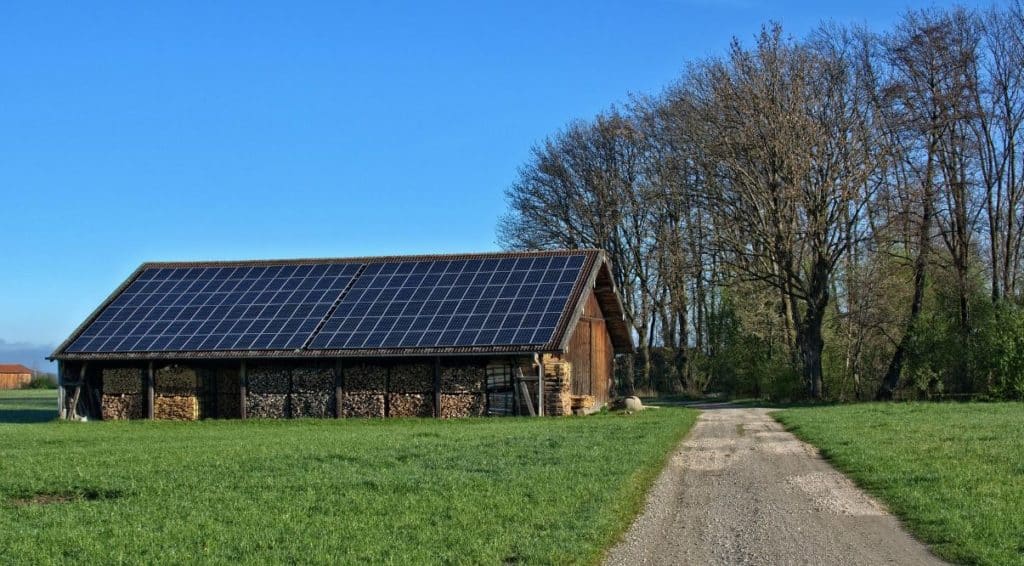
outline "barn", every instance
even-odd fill
[[[32,370],[20,364],[0,364],[0,389],[16,389],[28,385],[31,381],[33,373]]]
[[[143,263],[50,356],[59,366],[60,415],[69,419],[135,419],[404,417],[408,416],[563,415],[592,411],[607,403],[612,392],[616,354],[632,352],[632,341],[607,255],[598,249],[526,252],[289,260]]]

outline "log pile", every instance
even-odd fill
[[[383,366],[369,365],[356,365],[343,368],[344,378],[344,391],[384,393],[387,380],[388,368]]]
[[[240,371],[236,368],[218,368],[213,375],[214,385],[216,393],[216,410],[218,418],[241,418],[240,387]]]
[[[143,370],[139,368],[104,368],[102,371],[103,392],[107,394],[141,394],[145,389],[145,375]]]
[[[346,392],[343,397],[342,412],[344,417],[385,417],[385,397],[383,393]]]
[[[441,372],[441,390],[446,393],[475,393],[482,392],[487,375],[485,367],[469,365],[458,365],[460,366],[442,367]]]
[[[404,364],[396,365],[391,368],[388,388],[390,392],[405,393],[433,393],[433,367],[425,363],[419,364]]]
[[[290,417],[290,411],[288,395],[291,387],[291,373],[289,367],[277,365],[264,365],[260,366],[252,366],[247,373],[247,391],[246,402],[247,418],[286,418]]]
[[[324,418],[333,416],[335,403],[334,388],[334,370],[329,368],[296,366],[291,369],[291,381],[290,414],[291,418]]]
[[[197,420],[199,415],[199,404],[196,395],[172,395],[164,394],[155,396],[154,401],[154,419],[179,420]]]
[[[596,404],[596,400],[595,397],[588,395],[582,395],[578,396],[570,396],[573,414],[588,414],[592,412]]]
[[[146,417],[145,404],[142,394],[103,394],[101,404],[101,415],[103,420],[141,419]]]
[[[172,365],[156,369],[154,379],[154,387],[156,394],[181,395],[186,396],[191,395],[195,395],[198,385],[198,378],[197,371],[191,367],[179,365]]]
[[[284,393],[248,393],[246,403],[247,418],[287,418],[289,414],[289,405],[288,394]]]
[[[441,418],[459,418],[484,415],[485,407],[484,396],[481,394],[441,394]]]
[[[571,382],[571,363],[565,362],[545,361],[543,362],[544,372],[544,414],[548,416],[563,416],[572,415]]]
[[[335,397],[333,391],[329,393],[323,392],[310,392],[293,392],[290,397],[290,416],[293,418],[324,418],[333,417],[334,413]]]
[[[153,409],[153,419],[182,420],[196,420],[199,416],[199,401],[197,396],[198,376],[196,369],[187,366],[177,365],[170,365],[156,370],[154,374],[154,389],[155,393]]]
[[[388,416],[393,417],[428,417],[433,415],[433,394],[401,393],[390,393],[388,401]]]

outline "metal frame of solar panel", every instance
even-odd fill
[[[309,345],[308,349],[339,350],[401,348],[473,347],[545,344],[551,340],[574,287],[583,274],[586,255],[434,260],[399,260],[369,264]]]
[[[156,267],[143,270],[96,318],[65,351],[69,353],[284,349],[300,348],[324,318],[361,267],[361,263],[332,263],[326,264],[205,267]]]

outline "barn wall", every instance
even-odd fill
[[[572,396],[592,396],[598,404],[606,403],[609,399],[613,374],[614,352],[606,322],[594,292],[590,291],[584,304],[584,311],[569,341],[568,349],[563,358],[572,365]]]
[[[16,389],[29,384],[31,380],[31,373],[5,373],[0,375],[0,389]]]

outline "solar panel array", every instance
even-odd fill
[[[97,319],[68,347],[67,352],[116,352],[291,349],[301,347],[357,273],[360,264],[321,264],[313,265],[171,268],[154,268],[145,270],[98,315]]]
[[[583,266],[584,255],[569,256],[481,259],[370,264],[310,345],[314,349],[449,347],[544,344],[551,338]]]
[[[467,259],[397,260],[384,262],[262,266],[154,267],[142,271],[65,350],[69,353],[287,350],[302,348],[325,350],[540,345],[550,341],[586,262],[584,254],[573,255]]]

